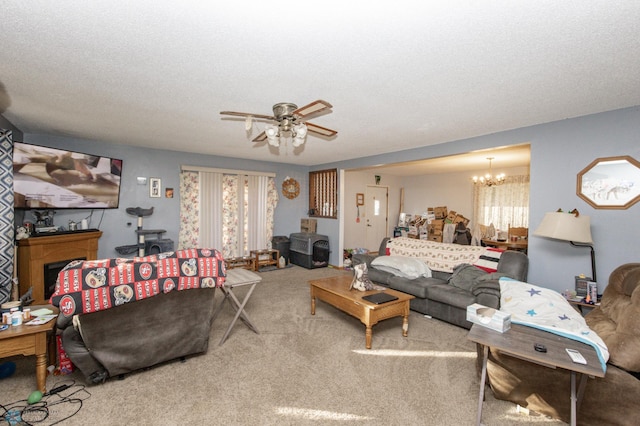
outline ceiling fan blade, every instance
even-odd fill
[[[303,117],[331,108],[333,108],[331,104],[323,100],[317,100],[309,104],[299,108],[294,111],[293,110],[293,114],[298,116]]]
[[[270,116],[258,114],[246,113],[230,111],[221,111],[220,114],[223,115],[228,115],[235,116],[246,117],[250,116],[254,118],[270,120],[275,120],[275,116]]]
[[[338,132],[334,130],[327,128],[308,122],[304,123],[307,127],[307,131],[330,137],[336,135]]]
[[[263,132],[262,132],[251,141],[254,142],[259,142],[263,141],[267,139],[267,136],[264,130]]]

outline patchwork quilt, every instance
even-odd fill
[[[539,329],[574,340],[580,341],[595,348],[604,372],[606,369],[606,363],[609,358],[608,348],[602,339],[593,331],[587,325],[581,314],[569,304],[567,300],[559,293],[553,290],[518,281],[508,278],[500,278],[501,296],[500,310],[511,314],[511,322]]]
[[[61,314],[67,317],[77,314],[95,312],[134,301],[173,291],[211,287],[223,287],[226,275],[225,263],[221,253],[215,249],[200,248],[174,251],[142,257],[81,261],[72,261],[59,273],[55,291],[49,303],[59,307]]]
[[[455,267],[461,264],[472,264],[490,273],[496,271],[500,257],[504,250],[487,247],[443,243],[426,240],[416,239],[405,237],[391,238],[387,243],[387,255],[414,257],[420,259],[426,263],[430,269],[439,271],[452,273]]]

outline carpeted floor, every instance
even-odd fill
[[[33,424],[50,425],[76,412],[63,425],[187,425],[247,424],[252,425],[316,425],[353,423],[367,425],[472,425],[476,419],[479,381],[475,367],[475,346],[466,339],[467,330],[411,312],[408,338],[401,337],[401,318],[386,320],[373,327],[373,349],[365,350],[364,326],[357,320],[322,302],[318,302],[315,316],[310,315],[310,306],[308,280],[347,272],[326,268],[310,270],[296,266],[262,273],[263,281],[256,288],[246,309],[261,334],[254,334],[239,320],[224,345],[217,345],[232,317],[232,309],[227,305],[213,324],[208,353],[128,375],[122,380],[112,378],[102,385],[84,387],[81,374],[47,377],[47,388],[51,389],[63,383],[75,385],[55,396],[45,398],[46,403],[23,415]],[[13,376],[0,381],[0,404],[7,408],[24,406],[26,397],[35,389],[34,358],[12,357],[18,368]],[[518,414],[514,404],[494,399],[488,389],[484,406],[483,423],[489,425],[562,424],[542,416]],[[126,326],[113,324],[121,328],[126,334]],[[241,287],[235,293],[243,295]]]

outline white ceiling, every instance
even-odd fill
[[[54,134],[131,145],[305,165],[313,165],[429,145],[640,104],[640,1],[579,0],[407,1],[382,2],[348,1],[296,2],[276,0],[264,2],[237,0],[223,2],[150,0],[122,1],[42,1],[4,0],[0,4],[0,112],[25,133]],[[273,103],[293,102],[300,106],[321,98],[333,104],[333,111],[311,121],[339,132],[333,139],[310,136],[299,153],[288,144],[275,151],[267,145],[251,143],[263,124],[248,137],[242,119],[223,119],[218,112],[228,110],[270,115]],[[478,160],[486,164],[484,152]]]

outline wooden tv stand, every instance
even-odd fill
[[[64,234],[40,236],[23,239],[18,241],[17,255],[19,290],[21,296],[33,287],[32,297],[37,305],[46,303],[45,298],[45,292],[44,271],[45,265],[58,262],[83,258],[87,260],[97,260],[98,240],[102,234],[100,230]]]

